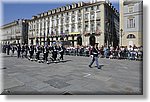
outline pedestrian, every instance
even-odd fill
[[[24,58],[25,47],[24,44],[22,44],[21,49],[21,57]]]
[[[17,46],[17,56],[19,59],[21,50],[20,42]]]
[[[39,63],[40,61],[40,57],[41,49],[39,45],[37,45],[36,48],[36,59]]]
[[[25,44],[25,58],[29,57],[28,56],[28,52],[29,48],[27,44]]]
[[[31,43],[29,47],[29,54],[30,52],[29,60],[33,61],[34,48],[33,44]]]
[[[7,49],[7,55],[9,55],[11,47],[9,43],[8,42]]]
[[[64,60],[64,59],[63,55],[64,57],[64,51],[65,49],[63,45],[62,46],[62,42],[59,46],[60,59],[63,60]]]
[[[92,49],[91,52],[92,61],[90,63],[89,67],[91,68],[93,67],[91,67],[95,60],[96,64],[96,67],[99,69],[101,69],[99,64],[98,61],[99,56],[98,58],[99,52],[98,47],[98,43],[95,43],[95,44]]]
[[[58,53],[57,50],[58,50],[56,42],[54,42],[52,48],[51,47],[53,61],[56,62],[57,54]]]
[[[47,65],[49,63],[48,60],[49,48],[50,47],[46,44],[44,47],[43,55],[44,54],[43,60],[46,61]]]
[[[12,51],[11,56],[15,55],[14,54],[15,49],[14,45],[11,45],[11,53]]]

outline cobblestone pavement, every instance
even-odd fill
[[[86,95],[93,95],[116,94],[141,94],[143,93],[142,86],[143,86],[142,79],[142,62],[140,61],[121,60],[113,59],[105,59],[100,58],[99,60],[100,66],[101,64],[101,69],[97,69],[93,64],[93,68],[89,68],[88,65],[91,59],[90,57],[70,56],[65,55],[65,59],[63,62],[47,64],[45,63],[40,63],[26,59],[11,57],[3,54],[3,67],[1,68],[0,69],[3,73],[3,90],[2,94],[49,94],[70,95],[68,94],[77,95],[83,94]]]

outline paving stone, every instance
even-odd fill
[[[25,84],[24,83],[20,81],[16,80],[18,79],[8,77],[6,79],[5,77],[3,81],[4,85],[3,83],[3,88],[5,89],[17,86],[21,86]]]
[[[29,95],[42,94],[36,90],[35,90],[30,87],[24,85],[22,86],[18,86],[6,89],[1,93],[4,95]]]
[[[66,61],[67,60],[72,60],[62,63],[52,63],[48,65],[44,63],[45,64],[42,63],[32,62],[28,60],[14,57],[8,57],[4,57],[4,59],[3,67],[4,67],[8,68],[3,70],[2,70],[4,74],[3,73],[5,89],[11,89],[19,91],[26,90],[32,90],[30,91],[26,91],[26,92],[46,94],[46,93],[53,94],[107,94],[142,94],[142,66],[142,62],[138,61],[119,60],[113,59],[108,59],[100,58],[99,61],[100,65],[104,65],[101,70],[97,69],[93,63],[93,68],[89,68],[88,65],[91,60],[89,57],[71,56],[65,56]],[[4,93],[10,92],[8,91],[4,91]]]
[[[69,86],[71,84],[69,84],[65,82],[61,79],[55,78],[52,79],[47,81],[44,81],[44,82],[49,84],[49,85],[59,89]]]
[[[41,81],[32,81],[34,82],[30,82],[26,83],[26,86],[28,86],[38,91],[43,88],[45,88],[49,86],[49,84],[45,83],[44,83]]]

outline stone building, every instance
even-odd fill
[[[19,19],[17,20],[12,22],[4,25],[1,27],[1,33],[2,31],[1,38],[2,36],[1,41],[1,43],[4,44],[8,44],[8,43],[12,44],[16,44],[20,43],[20,44],[24,43],[28,43],[28,20],[23,19]]]
[[[142,42],[143,30],[143,1],[141,0],[120,0],[120,46],[134,46],[134,45],[138,47],[142,46]]]
[[[99,43],[100,47],[102,45],[108,45],[117,46],[119,43],[119,13],[109,1],[103,1],[95,0],[87,3],[85,2],[80,2],[71,4],[50,10],[47,11],[33,16],[31,20],[29,20],[28,33],[28,41],[29,43],[33,43],[34,45],[38,44],[43,45],[47,43],[51,45],[52,43],[53,42],[58,41],[62,41],[64,44],[72,46],[83,45],[92,45],[95,43]]]

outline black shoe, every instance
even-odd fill
[[[91,68],[92,68],[90,64],[89,66]]]
[[[100,65],[98,68],[99,69],[101,69]]]

